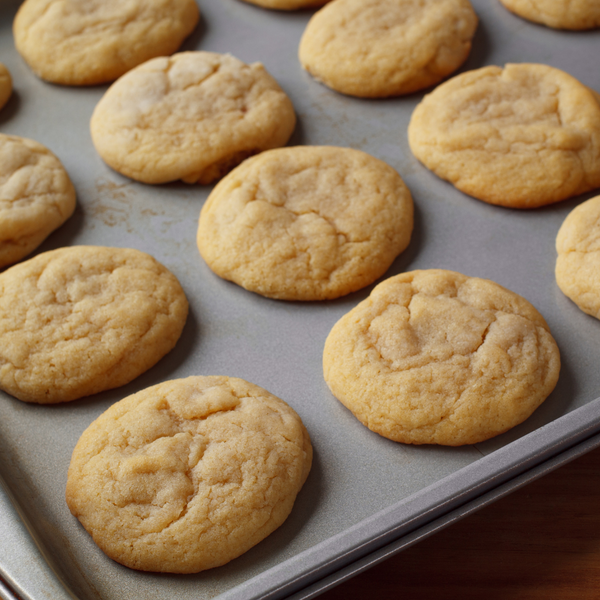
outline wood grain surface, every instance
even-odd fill
[[[600,600],[600,447],[538,480],[415,545],[320,596],[322,600],[386,599],[431,600]]]

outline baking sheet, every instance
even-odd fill
[[[326,334],[339,318],[369,294],[373,286],[335,301],[309,304],[268,300],[215,277],[202,261],[194,243],[199,212],[212,186],[147,186],[124,178],[104,165],[92,146],[89,130],[90,113],[108,86],[75,89],[47,84],[36,78],[14,50],[10,26],[19,2],[4,0],[0,7],[0,59],[12,72],[16,93],[0,114],[0,131],[35,139],[50,148],[62,160],[77,190],[78,207],[73,217],[38,249],[37,253],[65,245],[90,244],[133,247],[152,254],[179,277],[190,302],[190,316],[177,347],[154,368],[125,387],[63,405],[34,407],[0,392],[0,475],[17,508],[0,503],[0,521],[16,536],[25,523],[38,545],[18,544],[35,569],[16,561],[10,535],[0,540],[0,572],[25,598],[57,597],[60,581],[66,597],[114,599],[155,598],[257,598],[269,593],[279,598],[385,542],[381,531],[401,532],[401,524],[423,522],[441,508],[475,493],[496,477],[508,477],[517,466],[560,447],[575,435],[600,427],[600,408],[592,402],[599,394],[600,322],[585,315],[561,293],[554,282],[555,235],[569,210],[594,193],[535,211],[515,211],[491,206],[465,196],[421,166],[409,151],[405,132],[413,109],[424,94],[385,100],[361,100],[340,95],[315,82],[297,63],[297,45],[312,11],[289,13],[269,11],[235,0],[201,0],[202,23],[181,48],[228,52],[246,62],[261,61],[293,100],[299,122],[290,144],[326,144],[360,148],[396,167],[413,194],[416,209],[415,230],[409,247],[395,262],[385,277],[412,269],[443,268],[493,280],[524,296],[543,313],[561,350],[562,368],[558,387],[529,420],[507,433],[479,445],[457,448],[415,447],[396,444],[365,429],[329,392],[322,378],[321,355]],[[293,406],[309,429],[315,450],[314,467],[287,522],[258,546],[226,566],[189,577],[135,572],[106,559],[68,511],[63,497],[71,451],[83,430],[114,401],[160,381],[197,374],[238,376],[264,387]],[[559,32],[528,23],[509,13],[495,0],[472,0],[480,22],[465,70],[509,62],[540,62],[563,69],[600,92],[600,32]],[[535,437],[554,422],[551,436]]]

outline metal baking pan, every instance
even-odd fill
[[[297,63],[297,46],[312,11],[286,13],[264,10],[237,0],[201,0],[202,23],[182,47],[230,53],[246,62],[261,61],[293,100],[299,121],[290,144],[325,144],[360,148],[396,167],[413,194],[417,214],[410,247],[396,260],[386,276],[413,269],[443,268],[493,280],[529,299],[545,317],[561,351],[562,369],[557,389],[525,423],[485,443],[458,448],[402,446],[365,429],[330,393],[322,378],[321,355],[325,337],[335,322],[370,293],[372,286],[335,301],[316,303],[280,302],[255,295],[216,277],[200,259],[195,242],[198,213],[211,188],[177,183],[155,187],[136,183],[110,170],[95,153],[89,134],[89,116],[107,87],[71,88],[52,85],[37,79],[14,50],[10,24],[20,2],[4,0],[0,7],[0,58],[13,74],[15,94],[0,114],[0,131],[35,139],[50,148],[63,162],[77,190],[78,207],[72,219],[47,239],[37,253],[65,245],[89,244],[133,247],[152,254],[179,277],[192,308],[180,342],[156,367],[124,387],[63,405],[47,406],[28,405],[0,392],[0,578],[0,597],[32,600],[73,598],[110,600],[218,598],[224,600],[311,596],[584,451],[600,443],[600,322],[584,314],[558,290],[554,278],[556,232],[570,210],[593,193],[541,209],[522,212],[491,206],[464,195],[426,170],[410,153],[405,135],[411,112],[424,94],[385,100],[362,100],[340,95],[315,82]],[[228,565],[195,575],[181,576],[135,572],[109,560],[67,510],[64,498],[67,469],[75,442],[89,423],[117,400],[160,381],[196,374],[237,376],[258,384],[285,400],[300,414],[311,435],[315,451],[314,467],[288,520],[267,539]],[[471,55],[462,70],[509,62],[539,62],[562,68],[593,89],[600,90],[600,32],[562,32],[531,24],[507,12],[497,0],[472,0],[480,21]]]

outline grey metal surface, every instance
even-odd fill
[[[287,596],[287,600],[309,600],[398,553],[488,505],[504,497],[522,487],[600,446],[600,434],[596,434],[573,446],[519,475],[515,476],[486,492],[463,504],[459,504],[457,508],[432,521],[427,521],[426,525],[417,528],[389,544],[368,553],[362,558],[339,569],[335,569],[332,574],[304,587],[297,593]]]
[[[415,231],[409,249],[395,261],[387,276],[419,268],[445,268],[493,280],[526,297],[543,313],[561,350],[563,365],[557,389],[529,420],[507,433],[477,446],[457,448],[415,447],[395,444],[365,429],[328,391],[321,374],[321,352],[326,335],[337,319],[367,296],[373,286],[336,301],[310,304],[279,302],[262,298],[214,276],[200,258],[194,242],[199,211],[211,188],[178,184],[151,187],[130,181],[105,167],[91,144],[88,119],[107,86],[78,89],[49,85],[36,78],[14,50],[10,26],[19,2],[4,0],[0,5],[0,58],[14,75],[15,95],[0,114],[0,131],[32,138],[48,146],[64,163],[76,187],[79,205],[74,216],[44,243],[39,252],[64,245],[91,244],[133,247],[151,253],[178,276],[190,301],[191,313],[178,347],[150,371],[123,388],[61,406],[30,406],[0,392],[0,475],[19,509],[16,513],[3,498],[0,504],[0,573],[26,600],[75,596],[82,599],[249,598],[284,596],[404,535],[528,469],[600,429],[600,407],[593,401],[600,393],[600,323],[577,309],[557,288],[553,276],[556,232],[569,210],[594,193],[539,210],[523,212],[494,207],[465,196],[427,171],[410,155],[405,131],[413,109],[422,96],[370,101],[341,96],[315,82],[300,67],[296,57],[298,42],[311,12],[281,13],[263,10],[236,0],[202,0],[203,22],[183,48],[229,52],[246,62],[261,61],[280,83],[296,107],[299,123],[290,144],[325,144],[357,147],[396,167],[413,193],[416,209]],[[311,434],[315,450],[314,467],[289,519],[279,530],[242,557],[221,568],[189,577],[132,572],[104,557],[69,512],[63,498],[71,451],[83,429],[112,403],[133,392],[163,380],[194,374],[219,374],[243,377],[281,397],[297,410]],[[471,56],[463,70],[508,62],[543,62],[563,69],[600,91],[600,32],[559,32],[527,23],[508,13],[496,0],[472,0],[480,21]]]

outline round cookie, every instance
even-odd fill
[[[180,179],[188,183],[207,184],[221,177],[244,159],[263,150],[285,145],[295,127],[295,114],[291,101],[259,62],[248,66],[232,56],[208,52],[186,52],[149,61],[126,74],[111,86],[95,108],[91,121],[91,132],[94,145],[105,162],[115,170],[133,179],[146,183],[159,184]]]
[[[269,297],[287,300],[319,300],[336,298],[366,286],[382,275],[409,243],[413,225],[413,205],[410,193],[397,172],[387,164],[363,152],[354,149],[322,146],[274,149],[247,160],[228,175],[214,189],[201,210],[197,238],[200,254],[216,274],[247,289]]]
[[[555,388],[560,368],[559,352],[543,318],[533,306],[523,298],[493,282],[443,270],[426,270],[405,273],[391,278],[378,285],[367,299],[359,304],[336,323],[326,340],[323,359],[325,380],[333,393],[368,428],[391,440],[413,444],[437,444],[454,446],[477,443],[504,432],[525,420]]]
[[[4,107],[10,97],[12,93],[12,79],[9,71],[4,64],[0,63],[0,109]]]
[[[35,73],[44,80],[65,85],[93,85],[112,81],[139,64],[155,57],[173,54],[192,31],[199,20],[199,11],[195,0],[104,0],[100,1],[78,0],[25,0],[18,11],[13,24],[13,30],[16,48]]]
[[[267,9],[284,10],[290,10],[307,9],[321,6],[330,1],[331,0],[244,0],[247,2]]]
[[[596,0],[499,0],[505,7],[516,14],[528,20],[558,29],[582,30],[600,27],[600,3]]]
[[[467,194],[492,204],[515,208],[533,208],[556,202],[600,186],[600,104],[595,93],[569,75],[555,68],[538,64],[507,64],[505,68],[490,66],[461,74],[442,84],[424,98],[414,111],[408,129],[409,145],[415,156],[429,169]]]
[[[45,404],[69,401],[126,384],[151,367],[173,348],[181,333],[187,316],[188,304],[182,288],[173,274],[149,255],[133,249],[87,246],[74,246],[46,252],[8,269],[0,275],[0,389],[26,402]]]
[[[75,447],[68,473],[66,499],[71,512],[78,518],[100,548],[112,559],[133,569],[177,573],[194,573],[225,564],[250,549],[281,525],[290,513],[297,494],[306,480],[311,466],[312,452],[309,436],[298,415],[284,402],[258,386],[237,378],[219,377],[191,377],[161,383],[130,396],[113,405],[89,426]]]
[[[73,213],[76,203],[76,194],[68,175],[57,157],[42,145],[32,140],[15,136],[0,134],[0,268],[16,262],[37,248],[49,234],[65,222]]]
[[[359,97],[384,97],[411,93],[435,84],[454,71],[466,60],[471,48],[471,41],[477,25],[477,18],[468,0],[335,0],[316,13],[309,22],[301,39],[299,50],[299,58],[302,65],[311,75],[336,91]]]
[[[555,273],[557,283],[562,292],[574,302],[586,313],[600,319],[600,195],[581,204],[571,211],[560,228],[556,239],[557,259]]]

